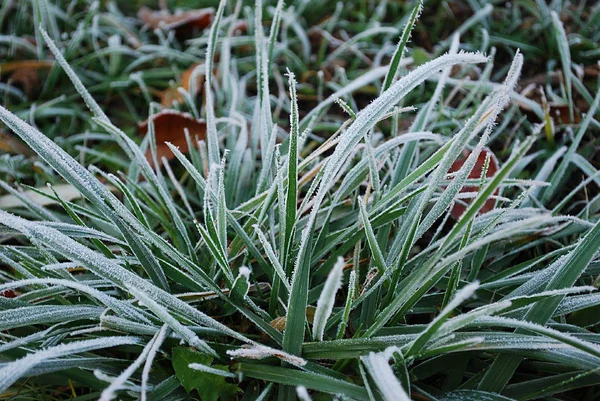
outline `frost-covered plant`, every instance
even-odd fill
[[[255,71],[243,72],[232,60],[232,28],[240,14],[240,2],[229,17],[221,0],[210,31],[190,45],[205,48],[205,108],[190,95],[184,107],[207,122],[205,142],[187,135],[189,154],[170,144],[175,160],[158,163],[152,129],[140,146],[112,122],[47,31],[47,20],[38,32],[84,101],[102,138],[116,142],[126,157],[121,171],[85,164],[27,122],[0,105],[0,120],[37,154],[44,169],[55,172],[81,196],[66,201],[59,193],[32,188],[51,201],[44,207],[2,181],[0,185],[19,199],[19,209],[0,211],[0,292],[18,297],[0,297],[0,395],[16,400],[23,388],[44,377],[51,388],[69,384],[78,399],[180,400],[196,389],[202,400],[231,399],[257,400],[322,399],[388,400],[431,399],[526,399],[599,383],[600,349],[597,335],[566,316],[583,314],[600,303],[591,278],[598,274],[600,238],[598,195],[575,215],[561,215],[565,202],[583,189],[584,183],[556,199],[573,164],[588,174],[585,183],[598,182],[598,171],[576,152],[599,107],[599,93],[577,130],[570,148],[559,148],[528,180],[519,175],[542,155],[528,153],[544,126],[529,123],[494,174],[488,176],[489,156],[476,180],[469,176],[491,139],[511,130],[516,101],[544,117],[539,105],[514,92],[525,60],[517,51],[502,83],[490,80],[493,58],[460,49],[460,34],[490,14],[492,6],[482,7],[464,29],[451,37],[446,53],[416,67],[404,50],[423,4],[419,0],[402,30],[374,25],[324,58],[324,65],[348,52],[364,55],[361,40],[387,34],[390,65],[375,66],[348,81],[343,70],[329,88],[333,94],[306,108],[290,63],[286,95],[277,65],[290,56],[288,46],[311,46],[293,8],[277,2],[267,37],[262,29],[262,2],[257,0],[253,32],[244,37],[256,46]],[[358,111],[352,92],[371,84],[380,89],[368,105]],[[423,99],[413,94],[428,81],[435,81],[434,93]],[[560,41],[566,34],[554,10],[551,21]],[[411,111],[410,100],[418,111],[407,129],[399,122]],[[319,136],[324,125],[337,127],[326,141]],[[561,43],[561,62],[569,66],[568,44]],[[450,217],[457,202],[466,209],[457,220]],[[566,93],[570,101],[574,77],[568,74]],[[479,213],[489,199],[496,201],[494,210]],[[336,101],[347,114],[332,112]],[[255,80],[256,96],[247,88]],[[458,105],[444,93],[460,97]],[[462,165],[449,175],[457,159]],[[144,83],[138,74],[130,82]],[[476,192],[460,192],[467,185]],[[148,148],[155,163],[146,159]]]

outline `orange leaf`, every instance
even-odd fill
[[[32,153],[30,149],[20,140],[15,136],[7,133],[0,129],[0,151],[16,154],[21,154],[29,157]]]
[[[174,102],[183,103],[184,99],[176,87],[171,87],[159,93],[159,95],[161,98],[161,104],[166,107],[171,106]],[[190,92],[190,78],[195,68],[201,64],[197,63],[191,66],[182,73],[180,83],[181,86],[185,91]],[[196,83],[195,93],[191,93],[192,96],[196,96],[201,90],[204,84],[204,74],[198,76]]]
[[[212,21],[214,14],[214,8],[207,8],[183,12],[172,14],[165,10],[157,11],[153,11],[146,7],[142,7],[138,13],[138,18],[153,29],[160,28],[167,30],[174,30],[177,37],[188,37],[197,33],[207,28]]]
[[[23,69],[35,70],[47,68],[51,68],[55,62],[51,60],[19,60],[21,61],[16,61],[0,64],[0,73],[4,74],[5,73],[14,72]]]
[[[556,124],[570,124],[569,110],[569,106],[565,104],[553,103],[548,103],[548,112],[550,116]],[[574,107],[574,118],[573,123],[577,124],[581,122],[581,113]]]
[[[165,142],[169,142],[180,149],[181,152],[185,153],[189,151],[188,145],[185,135],[185,129],[188,128],[191,138],[197,137],[204,140],[206,136],[206,123],[202,120],[195,119],[192,115],[174,110],[166,109],[156,114],[152,117],[154,126],[158,160],[164,157],[168,160],[172,160],[175,156]],[[148,130],[148,120],[138,124],[139,131],[143,134],[147,134]],[[147,160],[151,163],[152,157],[149,148],[145,155]]]
[[[493,177],[498,169],[498,162],[496,157],[489,149],[483,149],[475,163],[475,164],[468,177],[470,179],[477,179],[481,177],[482,172],[486,157],[490,154],[490,161],[486,175],[486,177]],[[471,152],[465,151],[462,156],[453,163],[449,170],[449,173],[453,173],[458,172],[463,165]],[[461,203],[455,202],[451,211],[451,216],[455,219],[459,219],[466,209],[466,207]],[[488,199],[484,204],[479,211],[479,213],[485,213],[494,209],[496,203],[494,199]],[[479,189],[479,185],[474,186],[464,186],[460,191],[461,193],[470,192],[477,192]],[[461,202],[470,203],[471,199],[462,199]],[[495,190],[494,195],[498,195],[499,191]]]
[[[28,97],[31,99],[35,98],[41,88],[42,82],[37,70],[51,68],[54,62],[50,60],[22,60],[20,61],[9,62],[0,65],[0,73],[11,73],[10,80],[13,85],[20,86]]]

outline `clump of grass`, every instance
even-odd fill
[[[590,387],[591,398],[597,392],[600,351],[595,313],[600,301],[595,289],[600,245],[599,197],[586,189],[599,183],[597,168],[577,151],[586,134],[596,126],[600,92],[588,102],[588,112],[557,149],[542,143],[543,124],[525,122],[516,104],[525,105],[543,122],[544,108],[516,91],[526,60],[518,50],[497,81],[493,57],[461,49],[460,36],[492,14],[491,6],[483,7],[440,47],[449,51],[417,66],[405,49],[423,3],[418,0],[398,29],[378,27],[379,8],[362,35],[337,46],[335,58],[353,54],[359,61],[384,51],[370,70],[338,68],[326,86],[332,96],[304,96],[309,87],[295,78],[311,61],[310,41],[297,17],[311,11],[275,4],[264,32],[262,1],[244,11],[253,29],[240,39],[229,29],[242,13],[221,0],[212,27],[183,53],[163,31],[159,48],[133,50],[138,67],[155,58],[205,57],[205,103],[188,93],[179,108],[206,119],[206,141],[188,136],[189,154],[170,144],[175,161],[158,163],[152,125],[140,146],[101,105],[87,83],[95,77],[83,75],[61,46],[53,9],[39,1],[35,54],[54,57],[89,110],[77,114],[94,133],[89,138],[111,144],[105,155],[86,146],[75,148],[67,138],[56,140],[0,105],[0,120],[35,153],[40,172],[33,180],[65,183],[80,196],[65,199],[58,191],[29,188],[50,201],[45,205],[30,199],[2,180],[1,187],[19,200],[17,208],[0,211],[0,293],[0,393],[9,400],[45,392],[48,398],[174,400],[193,398],[261,400],[270,399],[440,400],[527,399],[556,396]],[[134,84],[152,116],[157,109],[149,94],[150,77],[123,66],[116,57],[129,51],[112,38],[104,72],[127,77],[111,81],[115,89]],[[494,176],[486,175],[489,158],[477,179],[468,178],[485,148],[506,137],[512,138]],[[555,10],[550,10],[564,70],[572,64],[566,34]],[[117,35],[136,35],[114,9],[100,17],[91,10],[90,20],[117,23]],[[565,98],[588,89],[569,70]],[[339,41],[332,34],[342,9],[321,27],[323,41]],[[579,185],[569,187],[568,176],[575,167],[587,176]],[[458,220],[450,217],[457,202],[466,209]],[[288,61],[287,84],[276,66]],[[489,199],[496,201],[493,211],[479,213]],[[462,167],[450,175],[448,170],[463,157]],[[92,39],[102,36],[91,22]],[[371,38],[387,34],[384,45]],[[325,65],[333,60],[332,53],[320,59]],[[585,193],[585,202],[568,204]],[[80,152],[95,156],[93,165]],[[101,47],[90,59],[103,55]],[[422,89],[433,80],[432,91]],[[252,43],[255,54],[243,47]],[[466,185],[476,192],[461,192]],[[146,159],[148,147],[154,163]]]

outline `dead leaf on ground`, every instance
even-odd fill
[[[270,322],[271,327],[272,327],[281,332],[283,332],[286,326],[286,316],[282,316],[276,318]],[[306,311],[306,315],[307,321],[311,324],[313,324],[314,320],[314,316],[316,311],[316,307],[312,306],[307,306]]]
[[[138,13],[138,18],[153,29],[160,28],[167,30],[173,30],[178,37],[188,37],[204,30],[211,24],[214,14],[214,8],[207,8],[182,12],[177,12],[173,14],[166,10],[154,11],[146,7],[142,7]]]
[[[481,176],[486,157],[490,154],[490,161],[486,176],[487,177],[493,177],[498,169],[498,161],[494,154],[489,149],[483,149],[479,155],[475,164],[468,177],[470,179],[479,179]],[[459,219],[466,209],[466,207],[463,203],[469,204],[472,199],[462,199],[461,203],[455,202],[451,211],[451,216],[455,219]],[[458,172],[465,162],[471,152],[465,151],[462,156],[453,163],[449,170],[449,173],[453,173]],[[496,202],[494,199],[488,199],[484,204],[479,211],[479,213],[485,213],[494,209]],[[461,193],[470,192],[476,192],[480,189],[478,185],[476,186],[464,186],[460,191]],[[493,195],[498,195],[499,191],[497,189]]]
[[[10,290],[5,290],[1,292],[0,293],[0,297],[11,298],[15,298],[20,295],[22,294],[13,290],[9,289]]]
[[[548,114],[553,120],[555,124],[570,124],[569,107],[568,105],[553,102],[548,104]],[[577,124],[581,122],[581,114],[577,107],[574,107],[574,116],[573,123]]]
[[[14,154],[19,154],[29,156],[33,154],[29,147],[25,145],[22,141],[15,136],[0,130],[0,151],[9,153]]]
[[[584,68],[584,75],[589,78],[593,78],[598,77],[599,74],[600,76],[600,64],[596,64],[598,65],[593,65],[585,67]]]
[[[547,102],[542,86],[532,83],[522,93],[523,95],[539,104],[542,110],[552,119],[555,124],[570,124],[569,108],[568,104],[555,102]],[[586,112],[589,108],[589,104],[579,97],[575,97],[574,101],[573,116],[573,123],[578,124],[581,120],[582,112]],[[541,122],[540,117],[532,111],[530,106],[522,102],[518,102],[518,104],[528,117],[535,121]]]
[[[183,97],[179,91],[177,87],[170,87],[165,90],[159,93],[161,100],[161,104],[166,107],[171,106],[174,102],[183,103],[184,101]],[[182,73],[180,81],[180,87],[184,89],[186,92],[190,92],[190,78],[193,72],[198,66],[203,64],[198,63],[192,65]],[[204,83],[204,73],[198,76],[196,83],[195,93],[189,93],[193,96],[195,96],[202,90]]]
[[[17,61],[0,64],[0,74],[10,74],[8,80],[11,80],[12,85],[21,87],[29,99],[34,99],[40,92],[42,85],[42,79],[40,78],[39,71],[43,69],[48,69],[52,67],[54,63],[52,60],[20,60],[22,61]]]
[[[197,120],[191,114],[167,109],[156,114],[152,117],[154,126],[157,155],[158,161],[164,156],[168,161],[176,157],[165,142],[169,142],[180,149],[181,153],[187,153],[189,149],[185,134],[185,129],[188,128],[191,138],[197,137],[204,140],[206,136],[206,124],[204,120]],[[138,124],[139,131],[146,136],[148,130],[148,120]],[[145,155],[147,160],[152,164],[152,157],[149,148]]]

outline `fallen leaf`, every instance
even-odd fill
[[[177,12],[173,14],[166,10],[154,11],[146,7],[142,7],[138,13],[138,18],[153,29],[160,28],[167,30],[173,30],[177,37],[189,37],[202,31],[208,27],[212,21],[214,14],[214,8],[205,8],[196,10],[192,10],[184,12]]]
[[[598,77],[599,74],[600,76],[600,65],[596,64],[598,65],[593,65],[585,67],[584,68],[584,74],[586,77],[593,78]]]
[[[1,292],[0,293],[0,297],[11,298],[16,298],[21,293],[18,293],[13,290],[8,289],[10,290],[5,290]]]
[[[479,155],[475,164],[468,177],[470,179],[479,179],[481,176],[486,157],[490,154],[490,161],[486,176],[487,177],[493,177],[498,169],[498,161],[494,154],[489,149],[483,149]],[[449,170],[449,173],[453,173],[458,172],[463,165],[471,152],[465,151],[462,156],[453,163]],[[451,210],[451,216],[455,219],[459,219],[466,209],[466,206],[459,202],[455,202]],[[479,211],[479,213],[485,213],[494,209],[496,203],[494,199],[488,199],[484,204]],[[460,191],[461,193],[470,192],[477,192],[479,189],[479,185],[474,186],[464,186]],[[464,199],[460,200],[466,204],[470,203],[471,199]],[[499,191],[495,190],[494,195],[498,195]]]
[[[22,60],[20,61],[16,61],[0,64],[0,74],[9,73],[17,71],[23,69],[27,69],[34,70],[51,68],[55,62],[51,60]]]
[[[202,120],[197,120],[190,114],[181,112],[174,110],[166,109],[156,114],[152,117],[156,143],[157,157],[159,161],[164,156],[168,161],[176,157],[165,142],[169,142],[180,149],[181,153],[187,153],[189,149],[185,134],[185,129],[188,128],[191,138],[197,137],[204,140],[206,136],[206,123]],[[139,131],[146,136],[148,130],[148,120],[138,124]],[[145,155],[147,160],[152,164],[152,157],[149,148]]]
[[[286,316],[281,316],[283,317],[278,317],[271,321],[270,323],[271,327],[272,327],[281,332],[283,332],[285,328],[286,324]],[[306,315],[307,321],[311,324],[312,324],[314,320],[314,316],[316,311],[316,307],[312,306],[308,306],[306,309]]]
[[[555,124],[570,124],[569,106],[565,104],[553,103],[548,103],[548,112],[550,116],[553,120]],[[574,108],[574,116],[573,123],[577,124],[581,122],[581,114],[577,108]]]
[[[33,99],[38,95],[42,85],[42,80],[39,75],[39,70],[51,68],[54,62],[50,60],[23,60],[21,61],[17,61],[5,63],[0,65],[0,73],[4,74],[6,73],[10,74],[9,79],[13,85],[21,87],[29,99]]]
[[[177,87],[171,87],[159,93],[161,100],[161,104],[166,107],[171,106],[174,102],[183,103],[184,101],[183,97],[179,91]],[[198,63],[192,65],[182,73],[180,80],[180,87],[184,89],[186,92],[190,92],[190,79],[193,72],[198,66],[203,64]],[[204,73],[198,76],[196,83],[195,93],[189,93],[193,96],[195,96],[202,90],[204,83]]]
[[[286,316],[282,316],[276,318],[270,322],[270,326],[274,328],[280,332],[283,332],[285,328],[286,324]]]
[[[0,130],[0,151],[15,154],[19,154],[27,156],[34,154],[22,141],[15,136]]]

